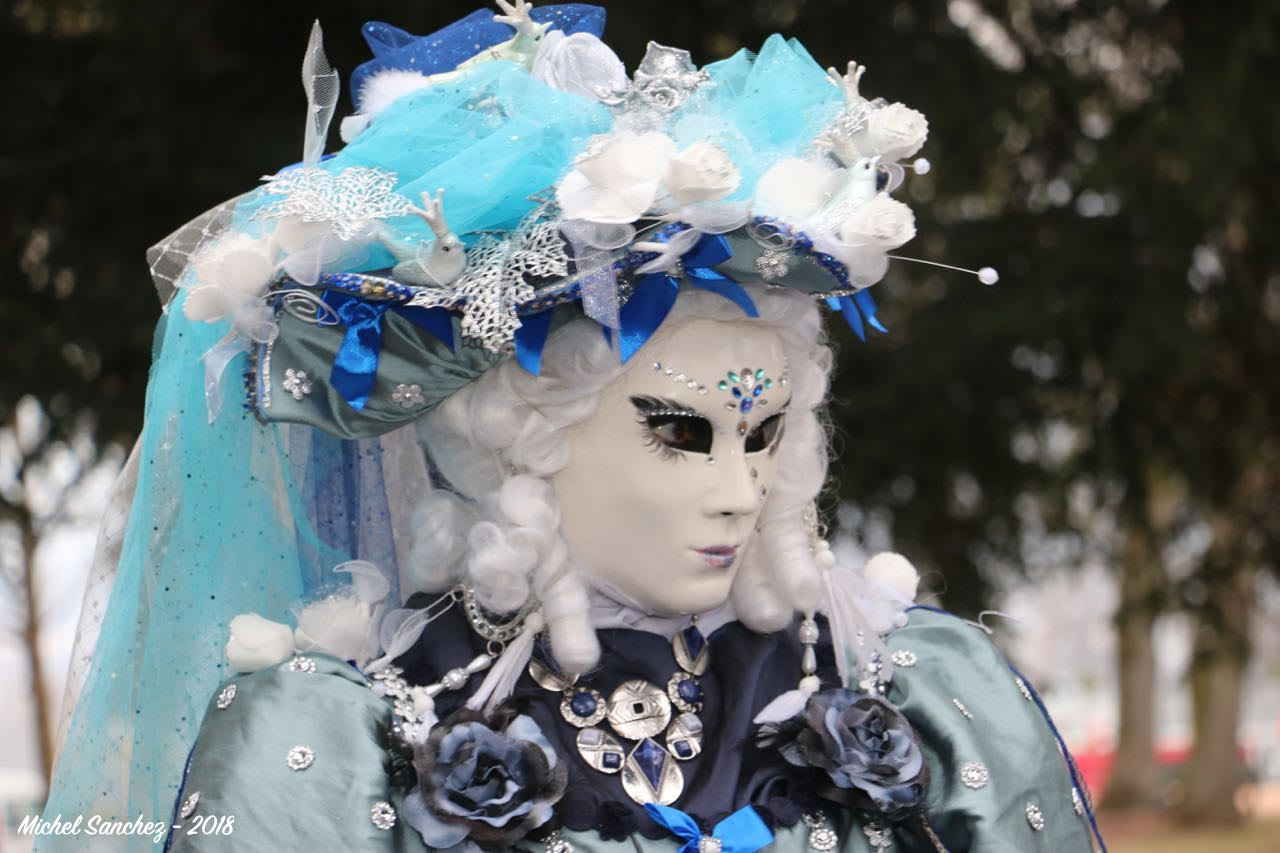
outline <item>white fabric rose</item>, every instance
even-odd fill
[[[788,158],[778,162],[763,175],[757,185],[755,197],[761,211],[793,223],[803,222],[816,214],[834,195],[841,184],[844,172],[820,161],[794,158]]]
[[[230,635],[226,648],[226,657],[233,668],[238,672],[254,672],[280,663],[292,656],[295,648],[293,631],[286,625],[268,620],[255,613],[237,615],[230,623]]]
[[[679,205],[684,205],[724,198],[736,190],[740,182],[740,172],[724,151],[716,145],[699,140],[669,159],[663,182],[669,193]]]
[[[655,132],[637,133],[623,131],[596,143],[601,149],[582,156],[576,164],[576,168],[563,179],[557,188],[557,198],[566,219],[579,219],[600,223],[630,223],[642,216],[653,206],[668,162],[675,150],[675,143],[665,134]]]
[[[913,156],[921,149],[927,137],[928,123],[923,114],[900,103],[893,103],[871,112],[864,128],[855,135],[855,143],[862,156],[878,156],[887,164]]]
[[[213,322],[237,313],[240,309],[258,298],[266,289],[275,273],[270,248],[266,241],[251,238],[243,234],[236,234],[208,246],[197,255],[192,264],[194,281],[183,307],[185,315],[193,321]]]
[[[598,101],[603,95],[618,94],[628,87],[628,78],[623,63],[609,47],[595,35],[583,32],[567,35],[561,30],[552,30],[545,35],[531,69],[531,76],[556,89]]]
[[[841,224],[839,234],[842,241],[848,245],[888,250],[901,246],[915,236],[914,214],[909,206],[893,199],[885,193],[881,193],[855,209]]]
[[[354,597],[346,596],[331,596],[307,605],[298,616],[298,625],[294,632],[294,641],[298,650],[324,652],[344,660],[363,662],[377,648],[371,630],[372,607]]]

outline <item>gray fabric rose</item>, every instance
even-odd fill
[[[894,706],[882,698],[841,688],[811,695],[802,714],[779,725],[770,735],[784,757],[793,765],[815,767],[825,772],[830,783],[820,786],[821,795],[857,809],[876,812],[897,820],[921,804],[928,781],[928,769],[911,724]]]
[[[405,819],[420,833],[429,848],[449,848],[468,838],[485,848],[506,849],[552,817],[553,807],[563,794],[567,783],[567,769],[532,718],[500,710],[488,723],[479,714],[463,710],[434,727],[426,743],[415,750],[414,765],[418,773],[418,789],[405,800]]]

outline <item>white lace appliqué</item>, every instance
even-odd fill
[[[413,212],[413,204],[405,197],[395,192],[396,174],[382,169],[363,167],[349,167],[334,174],[318,168],[297,168],[275,176],[263,188],[266,193],[283,197],[258,209],[252,219],[266,219],[296,216],[307,222],[330,222],[335,234],[343,240],[350,239],[374,221]]]

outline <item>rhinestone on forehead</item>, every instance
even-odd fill
[[[664,368],[661,362],[655,361],[651,363],[653,371],[660,373],[691,390],[696,390],[699,395],[705,395],[708,391],[707,387],[691,377],[670,367]]]
[[[767,399],[763,395],[765,391],[773,388],[775,384],[774,378],[766,376],[763,367],[753,370],[749,367],[745,367],[740,371],[729,370],[717,384],[719,390],[730,393],[733,399],[725,405],[727,409],[735,409],[743,414],[748,414],[756,405],[767,406]]]

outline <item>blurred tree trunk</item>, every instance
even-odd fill
[[[1126,809],[1156,804],[1160,799],[1158,771],[1155,760],[1155,695],[1156,665],[1153,641],[1153,626],[1163,601],[1163,576],[1158,549],[1149,531],[1133,528],[1127,533],[1120,580],[1121,600],[1115,616],[1117,635],[1117,669],[1119,701],[1119,727],[1112,772],[1102,805],[1109,809]]]
[[[26,620],[23,630],[23,641],[28,662],[30,694],[34,701],[33,713],[35,718],[43,785],[47,788],[51,776],[54,753],[54,742],[51,722],[53,711],[51,700],[43,676],[43,660],[40,647],[41,621],[35,573],[36,548],[39,540],[31,514],[25,507],[19,506],[16,513],[22,541],[22,558],[21,591],[24,599]]]
[[[1249,534],[1232,522],[1219,519],[1213,525],[1215,542],[1206,564],[1207,603],[1197,610],[1193,652],[1189,673],[1195,744],[1185,772],[1186,796],[1179,808],[1180,817],[1190,822],[1205,823],[1236,822],[1241,816],[1234,796],[1247,776],[1237,740],[1245,675],[1249,660],[1255,574],[1237,543],[1246,542]]]

